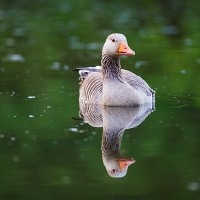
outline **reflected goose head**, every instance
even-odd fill
[[[110,176],[114,178],[120,178],[125,176],[127,172],[128,168],[128,166],[134,163],[135,161],[134,159],[130,158],[117,158],[111,157],[108,159],[103,159],[103,162],[109,175]]]
[[[127,56],[131,56],[135,55],[135,53],[128,45],[126,38],[123,34],[115,33],[110,35],[109,35],[106,40],[103,47],[102,53],[105,54],[110,57],[119,57],[123,55]]]

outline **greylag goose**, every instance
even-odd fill
[[[144,121],[149,114],[153,111],[150,104],[144,104],[139,106],[131,107],[115,107],[103,106],[95,104],[89,105],[91,104],[82,104],[80,101],[80,116],[89,124],[94,127],[103,127],[103,131],[101,147],[102,153],[102,159],[105,167],[109,175],[114,178],[118,178],[123,177],[126,175],[129,165],[134,163],[135,161],[134,159],[125,157],[121,154],[120,145],[121,147],[122,138],[123,134],[126,129],[130,129],[136,127]]]
[[[79,91],[79,101],[90,104],[98,104],[108,106],[134,106],[143,104],[147,103],[151,103],[155,101],[155,92],[142,78],[127,70],[121,69],[120,60],[120,56],[131,56],[135,55],[135,52],[131,50],[128,44],[125,36],[121,34],[116,33],[108,36],[103,47],[102,52],[101,67],[77,68],[73,71],[79,71],[80,76],[81,80],[81,85]]]

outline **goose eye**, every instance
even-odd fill
[[[115,39],[111,39],[113,43],[114,42],[117,41]]]

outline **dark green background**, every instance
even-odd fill
[[[179,199],[200,199],[200,127],[199,123],[200,107],[200,4],[199,0],[188,1],[174,0],[125,0],[121,1],[73,0],[0,0],[0,170],[0,199]],[[119,179],[113,179],[108,176],[101,158],[101,144],[102,130],[74,120],[70,117],[78,117],[79,106],[78,101],[78,74],[70,72],[72,68],[83,66],[94,66],[100,64],[102,46],[107,36],[115,32],[123,33],[127,38],[130,47],[136,52],[136,56],[122,59],[122,67],[127,69],[143,77],[156,92],[156,110],[137,128],[125,131],[122,144],[122,152],[124,156],[136,158],[136,163],[129,167],[126,177]]]

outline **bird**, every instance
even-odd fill
[[[115,178],[122,178],[127,174],[128,168],[131,164],[135,163],[135,159],[124,156],[121,152],[121,148],[122,138],[125,130],[134,128],[140,125],[153,111],[150,104],[144,104],[139,106],[131,107],[124,107],[104,106],[93,104],[93,105],[80,103],[79,105],[80,107],[79,115],[84,121],[86,123],[93,127],[103,127],[102,140],[101,144],[102,156],[102,160],[107,172],[110,177]]]
[[[108,36],[103,46],[102,53],[101,66],[91,67],[82,67],[76,68],[72,71],[79,71],[81,81],[79,91],[79,102],[83,102],[87,104],[96,104],[106,106],[135,106],[147,103],[151,103],[155,102],[155,92],[142,78],[131,72],[122,68],[121,70],[120,59],[121,56],[134,56],[135,53],[128,45],[126,37],[122,34],[118,33],[113,33]]]

